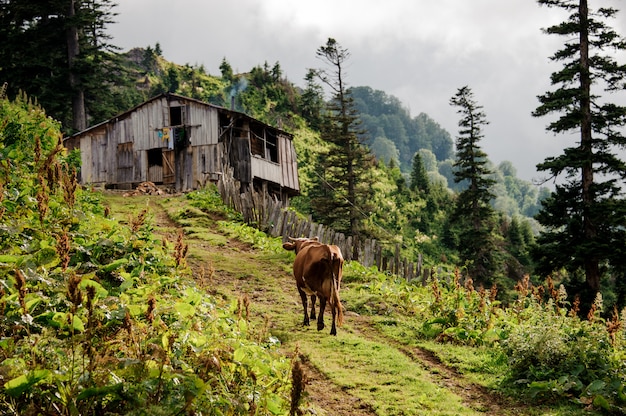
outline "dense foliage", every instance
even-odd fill
[[[589,406],[614,414],[624,414],[626,410],[626,369],[623,364],[626,352],[625,310],[620,313],[615,309],[606,321],[600,316],[604,306],[601,294],[596,299],[586,319],[578,318],[579,303],[570,305],[567,301],[567,292],[563,286],[557,287],[551,279],[540,285],[533,285],[527,276],[516,285],[514,299],[507,308],[497,298],[497,287],[476,289],[470,279],[464,281],[458,270],[440,268],[437,274],[421,284],[403,281],[351,263],[345,278],[352,290],[344,297],[358,313],[378,316],[379,330],[410,345],[428,345],[432,340],[446,344],[440,348],[442,358],[447,361],[445,350],[451,350],[450,365],[458,366],[463,373],[479,373],[482,380],[493,379],[491,387],[508,394],[519,395],[532,403],[570,400],[580,406]],[[479,355],[479,359],[465,361],[464,355],[471,355],[470,350]],[[456,344],[465,347],[452,350]]]
[[[412,118],[398,98],[386,94],[382,91],[374,90],[369,87],[354,87],[350,89],[355,103],[355,107],[361,116],[362,126],[367,133],[364,137],[364,143],[370,147],[375,155],[387,164],[393,157],[400,165],[401,170],[410,172],[412,161],[412,156],[421,149],[426,149],[432,152],[438,160],[442,161],[453,157],[453,143],[450,134],[424,113]]]
[[[228,302],[208,295],[195,283],[211,276],[193,276],[186,264],[187,247],[181,233],[175,243],[157,239],[145,210],[123,222],[108,217],[108,210],[98,195],[76,186],[75,155],[67,155],[59,144],[59,125],[22,97],[14,103],[0,99],[0,375],[3,381],[0,396],[0,414],[170,414],[199,413],[213,415],[253,413],[258,414],[285,414],[289,406],[290,361],[276,353],[277,340],[265,332],[255,330],[248,321],[245,301]],[[201,208],[216,198],[210,193],[193,195],[189,203]]]
[[[31,1],[27,2],[10,0],[0,3],[0,58],[3,63],[0,67],[0,81],[8,83],[9,95],[14,96],[20,91],[24,91],[34,98],[56,119],[62,121],[65,131],[79,130],[113,115],[117,109],[133,103],[126,94],[135,95],[132,91],[114,46],[110,44],[106,27],[113,19],[113,3],[109,0],[85,1],[80,0],[64,1]],[[110,88],[102,88],[104,84]]]

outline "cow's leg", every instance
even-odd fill
[[[320,309],[318,317],[317,327],[318,331],[324,329],[325,325],[324,324],[324,314],[326,303],[326,298],[323,296],[319,296]]]
[[[335,335],[337,334],[336,325],[336,306],[331,304],[330,307],[332,314],[332,325],[330,333],[330,335]]]
[[[310,319],[312,320],[316,319],[316,312],[315,308],[316,304],[316,295],[312,295],[310,296],[311,302],[310,315]]]
[[[298,286],[298,291],[300,295],[303,307],[304,312],[304,316],[303,325],[308,327],[310,323],[307,308],[307,294],[299,287]]]

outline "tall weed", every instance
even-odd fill
[[[428,340],[470,346],[481,346],[490,356],[506,357],[507,365],[494,367],[496,372],[505,369],[506,373],[494,375],[501,389],[544,400],[572,399],[584,407],[590,405],[612,412],[626,412],[624,388],[626,384],[626,338],[624,330],[626,310],[621,313],[614,311],[611,319],[605,321],[602,317],[602,297],[598,297],[588,317],[578,317],[578,302],[569,305],[564,287],[556,288],[550,278],[543,286],[533,286],[527,275],[516,287],[517,296],[512,304],[505,307],[497,299],[497,288],[475,288],[470,279],[462,279],[460,271],[441,268],[426,282],[409,282],[351,264],[346,270],[345,279],[359,295],[345,298],[353,300],[355,310],[361,313],[396,315],[405,315],[406,323],[400,332]]]
[[[46,117],[43,112],[25,100],[14,103],[0,100],[0,340],[0,414],[243,414],[285,414],[289,408],[290,380],[290,362],[276,352],[277,342],[273,337],[260,339],[245,317],[238,313],[236,303],[213,298],[197,288],[191,271],[185,264],[187,247],[181,234],[173,251],[153,236],[150,216],[144,211],[122,223],[108,217],[108,211],[97,194],[77,186],[73,159],[60,151],[58,125]]]

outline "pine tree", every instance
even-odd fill
[[[330,65],[331,71],[321,70],[317,72],[319,79],[331,89],[333,94],[323,118],[321,132],[322,138],[329,143],[331,149],[328,153],[320,155],[316,163],[318,176],[311,192],[311,205],[314,219],[330,226],[336,230],[350,235],[357,240],[367,231],[363,229],[363,221],[371,209],[370,204],[373,192],[373,180],[369,173],[375,163],[373,157],[359,141],[359,118],[354,106],[354,102],[346,86],[345,79],[344,64],[351,54],[333,39],[329,37],[327,44],[317,49],[317,56]]]
[[[469,87],[465,86],[459,89],[454,97],[450,99],[450,104],[458,108],[457,112],[462,115],[459,125],[459,134],[456,141],[456,155],[454,179],[458,183],[467,183],[467,188],[459,193],[451,221],[457,235],[457,246],[461,259],[466,262],[469,275],[476,281],[483,283],[493,283],[495,275],[500,267],[498,255],[495,214],[490,202],[494,196],[490,189],[496,181],[488,177],[492,173],[487,167],[488,160],[486,155],[479,146],[479,141],[483,138],[482,129],[488,122],[481,106],[477,104]]]
[[[411,190],[416,191],[422,192],[428,194],[430,185],[426,170],[423,163],[419,152],[416,152],[413,158],[412,169],[410,179],[411,179],[410,186]]]
[[[66,130],[73,131],[84,129],[90,121],[88,117],[96,118],[111,113],[112,103],[116,98],[115,92],[108,88],[120,82],[123,71],[115,55],[116,48],[108,43],[109,37],[105,31],[106,25],[112,22],[112,9],[114,5],[111,0],[65,0],[53,2],[38,0],[28,1],[7,0],[0,4],[0,62],[0,79],[8,82],[9,93],[14,95],[21,90],[36,98],[49,115],[62,122]]]
[[[626,50],[626,42],[603,21],[614,16],[618,11],[612,8],[600,8],[595,13],[588,9],[587,0],[538,0],[539,4],[563,9],[571,14],[566,21],[545,29],[545,33],[563,36],[567,39],[564,47],[555,53],[551,59],[563,63],[563,68],[552,74],[551,81],[555,89],[538,97],[541,104],[534,112],[533,116],[560,115],[546,127],[554,133],[577,133],[578,139],[574,146],[566,148],[560,156],[548,158],[537,166],[538,170],[548,172],[555,180],[555,191],[544,202],[537,219],[546,228],[537,241],[539,245],[536,255],[540,271],[546,274],[564,268],[573,276],[584,274],[586,288],[580,293],[587,302],[591,302],[601,287],[602,268],[606,265],[614,266],[616,272],[626,256],[626,204],[623,191],[623,181],[626,176],[626,164],[617,156],[617,150],[626,144],[623,127],[626,123],[626,107],[610,103],[600,97],[599,92],[623,91],[626,86],[626,65],[620,65],[610,56],[606,54],[606,50]]]
[[[323,89],[316,81],[316,71],[310,68],[305,76],[306,86],[301,95],[300,101],[300,107],[303,118],[307,121],[312,128],[318,130],[321,126],[321,116],[324,104]]]

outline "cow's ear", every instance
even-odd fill
[[[319,241],[319,237],[317,236],[314,237],[309,240],[314,241]]]
[[[287,242],[283,243],[283,248],[287,250],[295,250],[296,246],[296,244],[291,242]]]

